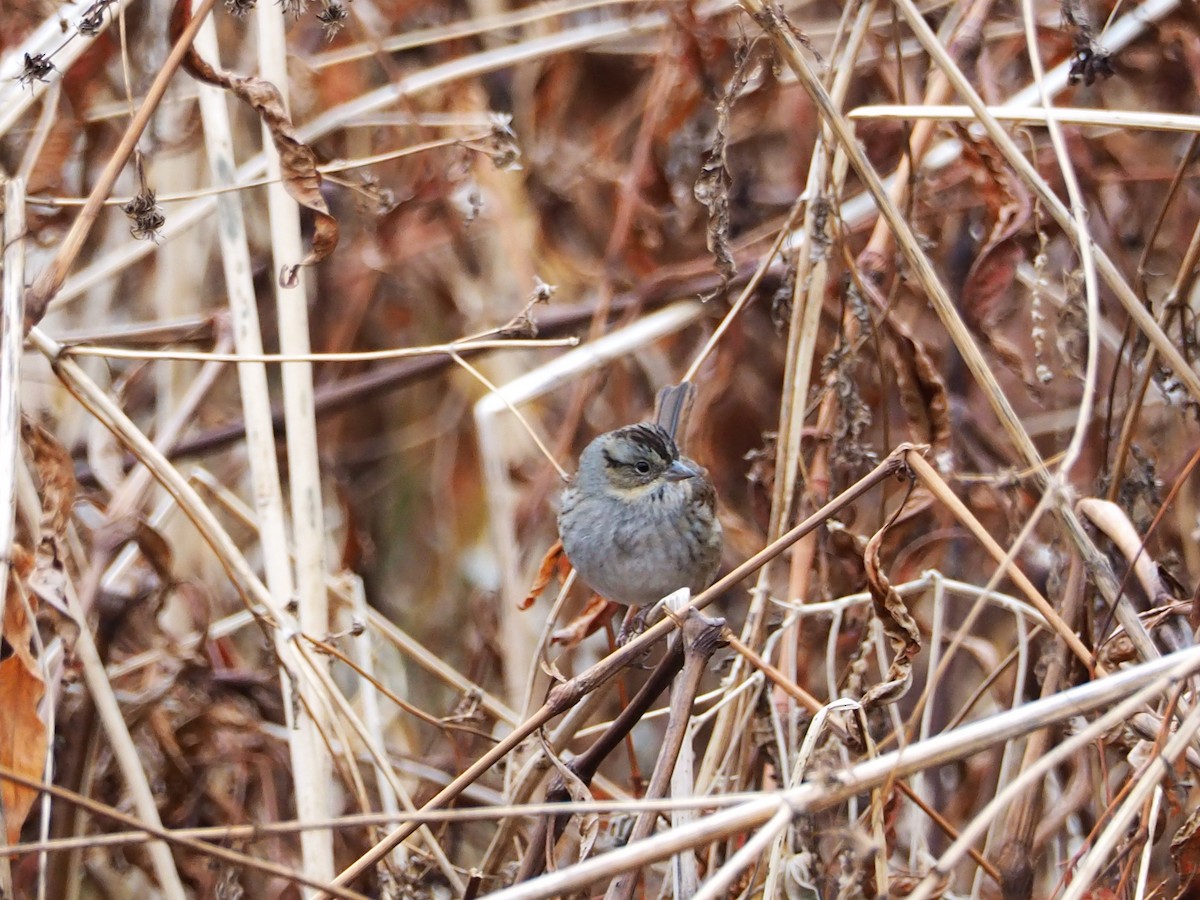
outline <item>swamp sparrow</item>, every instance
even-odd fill
[[[722,530],[716,516],[716,492],[704,469],[680,454],[675,437],[694,397],[694,385],[686,383],[664,389],[659,394],[655,422],[627,426],[596,437],[580,455],[578,472],[563,493],[558,523],[563,548],[569,561],[588,586],[608,600],[633,607],[646,607],[684,586],[696,594],[713,582],[721,556]]]

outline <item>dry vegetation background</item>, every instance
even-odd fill
[[[7,837],[0,868],[3,897],[533,897],[1197,897],[1200,651],[1193,647],[1200,576],[1196,335],[1200,14],[1187,2],[835,2],[384,0],[266,3],[147,0],[0,0],[0,174],[4,177],[3,334],[0,356],[0,530],[6,592],[0,672],[0,794]],[[699,599],[726,629],[685,612],[686,651],[668,651],[669,619],[617,652],[611,623],[580,619],[588,598],[558,567],[528,610],[519,608],[552,541],[561,474],[592,435],[647,416],[657,389],[688,377],[699,389],[685,446],[714,475],[727,539],[721,581]]]

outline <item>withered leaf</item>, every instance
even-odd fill
[[[525,610],[530,609],[559,569],[562,562],[566,560],[561,540],[557,540],[548,550],[543,558],[533,584],[527,595],[518,605],[518,609]]]
[[[31,598],[23,596],[19,581],[28,577],[28,571],[33,564],[33,560],[27,552],[15,546],[20,563],[10,569],[8,590],[6,591],[3,612],[2,635],[17,657],[21,659],[31,671],[37,672],[37,665],[30,648],[30,643],[33,636],[33,625],[30,614],[31,610],[30,604]]]
[[[41,494],[43,513],[43,530],[59,537],[63,536],[73,508],[77,485],[73,464],[70,455],[60,442],[44,428],[27,417],[22,418],[22,437],[29,452],[37,475],[41,484]]]
[[[339,237],[339,227],[321,193],[322,179],[313,150],[297,137],[281,94],[274,84],[258,77],[237,75],[219,70],[208,64],[194,48],[189,48],[182,65],[194,78],[229,91],[253,108],[267,128],[279,155],[284,187],[292,198],[313,213],[314,225],[311,250],[298,264],[284,266],[278,279],[282,287],[294,287],[298,282],[297,274],[300,266],[309,266],[322,261],[336,248]],[[177,41],[191,17],[191,0],[176,0],[171,21],[171,41]]]
[[[890,354],[895,365],[894,373],[902,405],[909,417],[910,433],[914,441],[931,445],[936,452],[950,448],[952,434],[949,413],[949,393],[932,357],[922,343],[913,338],[892,316],[884,320],[893,340],[889,342]]]
[[[39,525],[40,532],[34,553],[33,570],[26,579],[32,594],[61,610],[66,610],[65,593],[66,574],[61,550],[74,505],[77,483],[71,458],[66,449],[44,428],[27,417],[22,418],[22,436],[40,483],[42,513]]]
[[[864,565],[875,614],[878,616],[895,654],[884,681],[867,690],[862,697],[863,706],[867,707],[895,702],[906,694],[912,682],[912,661],[920,649],[920,633],[916,623],[898,593],[882,570],[879,558],[879,550],[886,532],[895,522],[897,517],[893,517],[871,537],[864,555]]]
[[[44,693],[44,684],[39,673],[18,656],[13,656],[0,662],[0,700],[3,704],[4,714],[0,716],[0,764],[32,779],[41,778],[47,747],[47,734],[45,726],[38,714],[37,707]],[[19,842],[22,827],[39,792],[6,780],[0,780],[0,799],[3,803],[8,844]]]
[[[170,544],[157,529],[153,527],[144,519],[139,517],[134,527],[134,538],[143,555],[160,579],[167,584],[173,582],[172,566],[173,558],[173,552]]]
[[[1200,871],[1200,808],[1194,809],[1172,838],[1171,845],[1171,854],[1180,882],[1182,890],[1179,896],[1186,896]]]
[[[881,323],[890,339],[884,346],[893,368],[891,373],[896,383],[901,403],[908,418],[908,427],[913,442],[930,444],[935,456],[950,450],[952,433],[949,415],[949,392],[932,356],[923,343],[915,337],[910,327],[891,310],[890,305],[880,291],[874,278],[864,277],[858,281],[859,288],[882,314]],[[861,260],[868,267],[881,264],[882,259]],[[905,505],[907,516],[915,512],[911,501]]]
[[[1012,238],[1004,238],[995,242],[986,244],[972,265],[965,282],[962,295],[964,308],[972,313],[972,317],[982,328],[989,321],[1015,280],[1018,265],[1025,260],[1026,252],[1019,242]]]
[[[576,646],[601,627],[610,618],[617,608],[617,605],[593,593],[584,609],[564,627],[554,631],[551,637],[551,643],[569,648]]]
[[[989,233],[967,275],[962,292],[962,305],[965,318],[972,326],[985,332],[999,311],[998,304],[1015,280],[1017,264],[1025,257],[1025,250],[1016,239],[1032,218],[1033,206],[1029,191],[989,142],[976,138],[965,128],[960,127],[955,129],[964,146],[964,159],[971,167],[985,204],[989,222]]]
[[[721,278],[721,284],[711,296],[721,292],[734,275],[735,267],[730,241],[729,195],[732,186],[732,176],[728,167],[727,150],[732,107],[748,80],[750,71],[751,44],[742,38],[736,49],[734,70],[724,93],[717,105],[717,121],[712,144],[703,156],[700,171],[694,187],[694,197],[708,209],[707,247],[714,254],[716,267]]]
[[[572,801],[579,803],[587,803],[595,799],[588,784],[567,765],[563,761],[548,741],[544,729],[539,732],[539,738],[545,758],[549,760],[558,773],[564,788]],[[588,813],[583,815],[580,825],[581,841],[578,850],[578,860],[584,860],[590,856],[599,832],[599,816],[594,813]],[[553,829],[547,835],[546,858],[553,858]]]

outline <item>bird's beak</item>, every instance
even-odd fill
[[[664,477],[669,481],[680,481],[696,477],[702,474],[702,470],[692,462],[679,459],[675,459],[664,473]]]

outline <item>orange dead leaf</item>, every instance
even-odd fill
[[[518,605],[518,609],[525,610],[530,608],[545,589],[547,585],[554,576],[561,562],[566,562],[562,543],[559,539],[548,550],[541,563],[537,574],[528,594]]]
[[[45,691],[41,677],[16,655],[0,662],[0,705],[3,709],[0,719],[0,764],[32,779],[39,779],[42,774],[47,745],[46,729],[36,710]],[[5,781],[0,783],[0,801],[3,805],[7,830],[7,840],[10,844],[18,842],[23,824],[39,792]]]
[[[601,596],[593,594],[584,610],[565,626],[554,631],[551,637],[551,644],[560,644],[568,648],[576,646],[601,627],[609,620],[618,607],[615,603],[606,600]]]
[[[3,610],[2,634],[4,639],[13,649],[16,655],[22,659],[31,670],[36,670],[36,665],[30,650],[30,643],[32,636],[32,623],[30,619],[29,597],[22,597],[21,586],[16,579],[14,571],[10,577]]]
[[[77,485],[74,467],[69,453],[56,438],[40,425],[24,416],[22,422],[22,436],[28,449],[41,484],[41,494],[43,513],[43,538],[48,533],[60,538],[64,535],[73,507]]]
[[[33,554],[22,545],[14,543],[11,548],[10,578],[25,579],[33,572],[35,562]]]
[[[23,577],[29,588],[31,597],[36,596],[60,608],[65,608],[64,591],[65,578],[61,548],[72,513],[78,484],[70,454],[56,438],[36,422],[23,417],[21,425],[23,439],[31,457],[39,482],[42,513],[33,558],[33,568]]]

